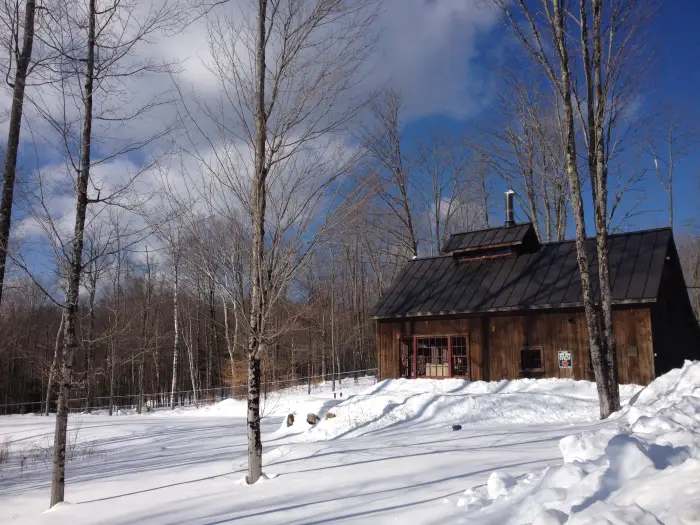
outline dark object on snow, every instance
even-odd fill
[[[458,425],[453,425],[452,428],[453,431],[458,431],[462,429],[462,426],[457,424]]]
[[[310,412],[307,416],[307,423],[311,425],[315,425],[318,422],[319,418],[315,414],[311,413]]]
[[[336,417],[335,413],[329,412],[325,414],[325,419],[332,419]]]
[[[287,427],[291,427],[294,423],[294,419],[295,419],[293,414],[288,414],[287,419]]]

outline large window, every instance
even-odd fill
[[[467,338],[464,336],[452,336],[451,339],[452,361],[452,377],[469,377],[468,360],[468,353]]]
[[[449,377],[448,359],[449,341],[449,337],[423,337],[416,338],[417,370],[417,377]]]
[[[464,335],[440,335],[438,336],[404,336],[399,339],[399,368],[400,376],[405,378],[426,377],[436,378],[449,377],[469,378],[469,356],[468,337]]]
[[[400,341],[400,363],[401,377],[408,378],[413,377],[414,366],[414,355],[413,338],[402,338]]]

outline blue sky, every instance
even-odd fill
[[[697,94],[700,90],[700,40],[697,23],[700,18],[700,1],[682,0],[667,0],[660,9],[648,28],[652,45],[655,49],[655,58],[649,69],[643,90],[642,104],[645,110],[653,110],[669,100],[688,110],[688,115],[697,117],[700,113],[697,107]],[[501,58],[503,30],[496,25],[476,38],[475,51],[469,58],[469,70],[472,76],[480,79],[481,90],[472,90],[464,101],[464,106],[473,107],[475,98],[483,103],[466,118],[433,114],[410,121],[405,130],[405,137],[410,141],[425,135],[426,131],[437,128],[458,133],[467,132],[489,117],[490,104],[489,93],[495,82],[493,76],[498,63]],[[675,174],[675,229],[679,232],[687,229],[691,223],[700,227],[700,151],[682,160]],[[626,226],[629,230],[667,226],[668,218],[666,194],[661,189],[654,173],[650,173],[643,186],[646,199],[643,208],[647,211],[631,220]],[[502,214],[499,208],[502,198],[497,194],[493,216],[497,222]],[[506,188],[498,186],[499,191]]]
[[[676,99],[683,105],[687,104],[690,115],[696,118],[700,115],[697,96],[700,91],[700,37],[698,25],[700,18],[700,2],[692,0],[667,0],[654,21],[651,28],[658,47],[657,58],[653,72],[656,79],[654,89],[649,94],[650,103],[659,103],[663,101]],[[683,226],[689,221],[700,221],[700,151],[686,159],[679,169],[675,195],[678,202],[676,220],[679,227]],[[650,225],[658,225],[662,220],[656,213],[647,218]]]
[[[406,123],[404,134],[409,143],[439,128],[461,135],[488,119],[493,106],[498,66],[509,57],[504,29],[494,11],[486,9],[484,0],[385,0],[386,10],[382,19],[383,36],[373,57],[375,66],[367,80],[368,88],[389,82],[403,91],[406,104]],[[649,27],[650,40],[656,48],[656,56],[649,72],[642,100],[645,109],[652,109],[669,100],[677,100],[692,115],[699,115],[695,95],[700,91],[700,40],[696,23],[700,18],[700,0],[667,0]],[[204,22],[200,20],[179,36],[160,39],[147,49],[147,54],[182,63],[179,81],[205,99],[217,96],[216,86],[204,65],[210,59]],[[676,230],[683,230],[692,220],[700,227],[700,151],[683,161],[676,173]],[[626,226],[630,229],[652,228],[667,225],[666,196],[651,173],[645,184],[647,199],[644,206],[651,211],[637,217]],[[27,142],[30,138],[28,125],[23,132],[24,141],[20,165],[30,171],[35,164],[34,150]],[[134,92],[146,99],[163,86],[145,77],[133,85]],[[71,224],[72,198],[54,200],[53,214]],[[94,174],[108,181],[123,176],[124,164],[115,163],[102,167],[102,174]],[[162,126],[168,114],[158,113],[154,119],[138,122],[139,131],[145,133]],[[502,222],[502,187],[498,187],[491,213],[494,223]],[[9,106],[9,91],[0,91],[0,112]],[[52,152],[44,147],[40,152],[40,165],[48,162]],[[34,121],[33,130],[41,129],[40,121],[27,109],[26,118]],[[22,213],[18,206],[15,227],[21,224]],[[168,174],[169,182],[177,183],[177,173]],[[128,160],[138,164],[140,155],[130,155]],[[6,122],[0,121],[0,131],[6,135]]]

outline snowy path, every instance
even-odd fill
[[[239,418],[163,416],[153,415],[110,418],[106,416],[75,417],[72,423],[79,426],[80,441],[92,441],[99,453],[68,464],[67,504],[47,513],[50,474],[43,466],[35,465],[19,477],[11,476],[0,479],[0,523],[53,524],[164,524],[186,523],[213,525],[227,523],[286,524],[341,523],[437,523],[462,521],[463,515],[452,501],[467,487],[484,483],[492,470],[506,470],[515,476],[561,460],[557,441],[570,433],[590,428],[592,424],[568,425],[466,427],[460,432],[409,425],[369,433],[360,437],[312,443],[288,443],[289,438],[275,438],[273,433],[279,426],[281,418],[269,418],[264,424],[266,473],[279,476],[252,487],[236,484],[245,474],[245,421]],[[11,433],[14,440],[41,441],[52,437],[53,419],[27,416],[2,418],[0,438]]]

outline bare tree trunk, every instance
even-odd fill
[[[179,253],[175,254],[174,269],[173,303],[173,324],[174,328],[173,349],[172,376],[170,406],[171,411],[175,408],[175,395],[177,384],[178,354],[179,343],[178,306],[178,275]]]
[[[260,358],[264,347],[263,338],[263,311],[265,302],[263,277],[264,267],[264,248],[266,197],[266,182],[268,171],[266,164],[267,122],[268,117],[265,103],[266,85],[267,0],[259,0],[257,24],[255,104],[255,170],[253,178],[251,207],[253,240],[251,264],[252,279],[249,344],[248,355],[248,407],[247,414],[248,436],[248,467],[247,484],[255,484],[262,475],[262,448],[260,424]]]
[[[121,295],[122,250],[121,243],[121,233],[118,224],[115,225],[117,242],[116,267],[114,282],[113,284],[115,297],[113,334],[110,338],[110,354],[109,363],[110,367],[109,398],[109,416],[113,416],[115,409],[115,401],[114,403],[116,385],[115,376],[116,371],[117,339],[116,335],[119,329],[119,316],[121,309],[120,303]]]
[[[60,337],[64,328],[64,315],[62,310],[61,313],[61,317],[59,326],[55,340],[53,360],[49,372],[47,386],[45,405],[45,415],[48,416],[50,411],[50,399],[54,377],[58,364],[60,341]]]
[[[592,0],[594,19],[594,30],[593,41],[594,45],[593,66],[596,107],[595,122],[595,155],[596,171],[595,182],[596,192],[594,205],[598,266],[604,333],[602,348],[604,367],[604,399],[601,399],[603,418],[620,409],[620,401],[616,352],[616,340],[613,328],[612,309],[612,297],[608,256],[607,191],[607,170],[605,152],[605,137],[606,101],[603,93],[602,78],[602,44],[601,40],[602,10],[602,0]]]
[[[90,174],[93,100],[93,80],[95,61],[96,0],[89,1],[87,51],[84,96],[84,116],[81,143],[80,170],[77,182],[77,191],[76,214],[65,309],[65,322],[61,380],[57,404],[56,427],[54,441],[52,482],[50,507],[64,501],[66,445],[68,416],[68,406],[72,376],[72,370],[74,354],[77,347],[76,325],[84,239],[84,232],[88,200],[88,186]]]
[[[235,375],[235,348],[237,343],[238,333],[238,321],[236,309],[236,304],[234,301],[234,319],[233,338],[231,338],[229,326],[226,302],[222,294],[222,303],[224,315],[225,338],[226,340],[229,358],[232,382]]]
[[[208,347],[209,359],[209,367],[207,381],[207,388],[209,391],[212,387],[212,368],[213,356],[219,356],[219,345],[218,332],[216,328],[215,290],[215,286],[214,279],[210,277],[209,311],[210,323],[210,338]]]
[[[331,293],[330,316],[331,344],[331,356],[332,378],[332,391],[335,392],[336,388],[336,374],[337,370],[336,365],[335,331],[335,264],[334,253],[331,252],[332,263],[331,266]]]
[[[321,316],[321,339],[322,343],[321,362],[321,371],[322,381],[325,382],[327,373],[326,372],[326,362],[327,346],[326,333],[325,316],[323,313]]]
[[[144,401],[144,389],[145,357],[150,337],[148,332],[150,315],[152,286],[151,288],[151,270],[148,250],[146,250],[147,279],[145,284],[146,288],[145,293],[146,295],[142,313],[142,336],[141,353],[139,361],[138,382],[138,400],[137,409],[138,415],[142,413]]]
[[[194,403],[198,408],[198,393],[194,354],[194,347],[192,323],[191,316],[188,323],[189,325],[189,338],[185,334],[184,340],[188,355],[191,382],[193,393]]]
[[[602,418],[609,416],[611,406],[610,385],[606,378],[606,364],[601,345],[601,339],[595,302],[591,292],[589,267],[587,254],[585,222],[580,180],[578,171],[576,145],[576,132],[574,122],[573,92],[571,66],[569,58],[566,21],[569,14],[563,11],[564,7],[560,2],[543,3],[543,13],[547,21],[547,30],[552,32],[552,39],[555,47],[559,71],[558,75],[547,57],[538,27],[532,14],[523,0],[517,4],[527,20],[527,30],[524,30],[514,18],[511,4],[503,0],[493,0],[503,10],[513,27],[514,33],[524,44],[529,53],[542,64],[562,101],[564,115],[563,119],[565,151],[565,166],[569,185],[571,202],[576,229],[577,260],[580,274],[584,308],[588,331],[591,356],[600,403],[600,413]],[[582,12],[582,31],[586,31],[585,6]],[[582,42],[588,42],[587,36],[582,36]],[[584,66],[588,65],[584,54]]]
[[[162,392],[165,388],[161,389],[160,376],[160,360],[159,351],[160,339],[159,332],[161,319],[160,318],[160,301],[158,301],[156,308],[154,327],[155,331],[154,338],[155,342],[153,352],[154,370],[156,383],[155,392]]]
[[[248,361],[248,385],[247,408],[247,422],[248,428],[247,432],[248,442],[248,471],[247,480],[248,484],[254,484],[262,475],[262,448],[260,422],[260,389],[261,377],[260,360],[257,356],[249,354]],[[262,349],[264,345],[259,345],[257,348]]]
[[[109,371],[110,375],[109,380],[109,404],[108,415],[112,416],[114,412],[115,383],[116,357],[116,343],[113,336],[110,341]]]
[[[590,287],[590,274],[587,255],[585,222],[580,182],[577,163],[573,105],[571,92],[572,88],[571,83],[564,17],[560,6],[555,2],[553,6],[554,12],[554,23],[555,41],[560,57],[560,67],[561,89],[564,107],[566,132],[566,167],[569,180],[576,231],[577,260],[580,273],[584,306],[591,350],[591,355],[601,407],[601,417],[605,418],[610,414],[605,413],[606,398],[599,330],[595,306]]]
[[[93,391],[92,364],[94,353],[95,327],[95,300],[97,280],[97,272],[95,267],[94,270],[95,273],[89,276],[90,286],[88,304],[89,312],[88,339],[85,354],[85,369],[86,391],[86,412],[91,414],[91,410]]]
[[[0,203],[0,306],[2,302],[2,297],[11,224],[17,158],[18,154],[26,79],[28,74],[32,53],[34,33],[35,7],[35,0],[27,0],[25,6],[24,34],[21,53],[16,49],[19,54],[11,52],[11,56],[15,55],[17,62],[13,87],[13,93],[8,134],[8,139],[4,165],[2,195]],[[15,43],[19,35],[15,34]]]
[[[376,160],[383,165],[390,174],[389,186],[399,192],[397,197],[390,191],[386,191],[382,198],[387,202],[393,215],[400,221],[405,229],[405,233],[399,236],[399,241],[408,252],[409,257],[418,257],[418,243],[411,208],[411,200],[409,194],[409,176],[402,150],[400,130],[401,126],[400,120],[403,98],[400,92],[390,88],[383,93],[383,100],[378,103],[371,103],[370,106],[379,125],[376,131],[364,130],[364,146]]]

